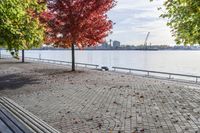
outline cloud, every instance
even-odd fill
[[[108,37],[109,38],[116,40],[118,40],[125,44],[139,44],[143,43],[146,36],[147,32],[151,32],[151,34],[150,38],[153,44],[174,44],[173,38],[171,37],[170,30],[166,25],[166,20],[159,18],[160,12],[156,9],[161,6],[162,6],[163,0],[158,0],[154,2],[149,2],[149,0],[118,0],[118,5],[108,13],[109,17],[112,21],[116,23],[114,26],[113,30],[113,34]]]

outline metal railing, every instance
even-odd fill
[[[194,75],[185,74],[173,73],[167,72],[153,71],[149,70],[137,69],[130,68],[120,67],[111,67],[115,70],[113,71],[120,70],[125,70],[131,73],[131,72],[135,71],[136,72],[142,72],[147,73],[147,76],[156,76],[154,75],[149,75],[152,74],[156,74],[167,75],[168,77],[168,79],[172,79],[172,76],[176,76],[185,77],[195,78],[195,82],[198,83],[198,79],[200,79],[200,76]],[[25,57],[26,59],[40,61],[49,63],[60,64],[67,64],[71,65],[71,62],[63,61],[48,59],[35,58],[31,57]],[[79,63],[75,63],[76,66],[92,67],[98,68],[100,66],[95,64]],[[12,58],[12,56],[10,55],[1,55],[1,57]]]
[[[10,55],[7,55],[1,54],[1,58],[0,59],[3,58],[14,58]]]
[[[65,61],[56,60],[48,59],[35,58],[31,57],[30,57],[25,57],[25,59],[36,61],[40,61],[48,63],[61,64],[69,64],[70,66],[71,62]],[[75,63],[76,66],[83,66],[87,68],[88,67],[93,67],[97,68],[100,66],[95,64],[81,63]],[[3,56],[1,57],[12,58],[12,56],[10,55],[1,55]]]
[[[50,63],[63,64],[70,64],[72,63],[67,61],[63,61],[48,59],[34,58],[30,57],[24,57],[28,59],[33,59],[34,60],[46,62]],[[100,66],[95,64],[81,63],[75,63],[76,66],[92,67],[98,68]]]
[[[149,70],[135,69],[131,68],[117,67],[111,67],[115,70],[113,71],[120,70],[126,70],[130,72],[131,74],[132,71],[143,72],[147,73],[147,76],[150,76],[151,72],[153,74],[159,74],[168,75],[168,78],[171,79],[172,79],[172,76],[177,76],[186,77],[195,78],[195,82],[198,83],[198,79],[200,79],[200,76],[185,74],[173,73],[165,72],[153,71]]]
[[[41,61],[49,63],[58,63],[63,64],[61,63],[65,64],[69,64],[72,62],[62,61],[58,60],[46,59],[37,58],[29,57],[25,57],[26,59],[31,60],[37,61]]]

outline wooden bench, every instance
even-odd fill
[[[1,97],[0,100],[0,133],[60,133],[60,132],[56,130],[37,117],[31,113],[21,107],[11,100],[7,98],[3,97]]]

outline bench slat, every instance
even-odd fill
[[[4,122],[4,120],[3,122],[0,118],[0,133],[13,133]]]
[[[61,133],[59,132],[50,126],[34,115],[24,109],[15,103],[11,100],[7,98],[0,98],[0,102],[5,109],[9,112],[19,121],[29,129],[33,132],[40,133]]]
[[[31,133],[31,131],[25,126],[15,118],[5,109],[1,106],[1,103],[0,105],[0,117],[4,122],[5,123],[10,127],[12,131],[19,133]]]
[[[8,111],[19,121],[24,125],[27,126],[28,129],[32,130],[32,132],[35,132],[42,133],[42,132],[39,127],[38,129],[37,126],[34,125],[31,120],[27,119],[26,119],[24,115],[18,112],[18,110],[17,110],[12,107],[7,105],[7,104],[8,103],[4,104],[3,105],[7,111]]]
[[[24,115],[32,120],[34,120],[32,121],[37,123],[35,124],[43,125],[41,126],[46,129],[44,129],[45,131],[45,133],[49,132],[54,133],[61,133],[59,132],[50,126],[41,119],[31,113],[27,111],[23,108],[11,100],[7,98],[4,98],[4,100],[5,100],[11,104],[13,106],[18,109],[23,113],[21,114],[26,114]]]
[[[4,124],[8,129],[12,131],[16,131],[18,133],[23,133],[23,131],[16,126],[10,119],[10,118],[6,116],[3,112],[0,111],[0,118],[2,123],[4,123]],[[4,128],[3,130],[5,130]]]

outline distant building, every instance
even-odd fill
[[[102,49],[106,49],[110,48],[109,44],[106,42],[102,44],[101,47]]]
[[[115,49],[120,47],[120,42],[118,41],[113,41],[113,48],[115,48]]]

